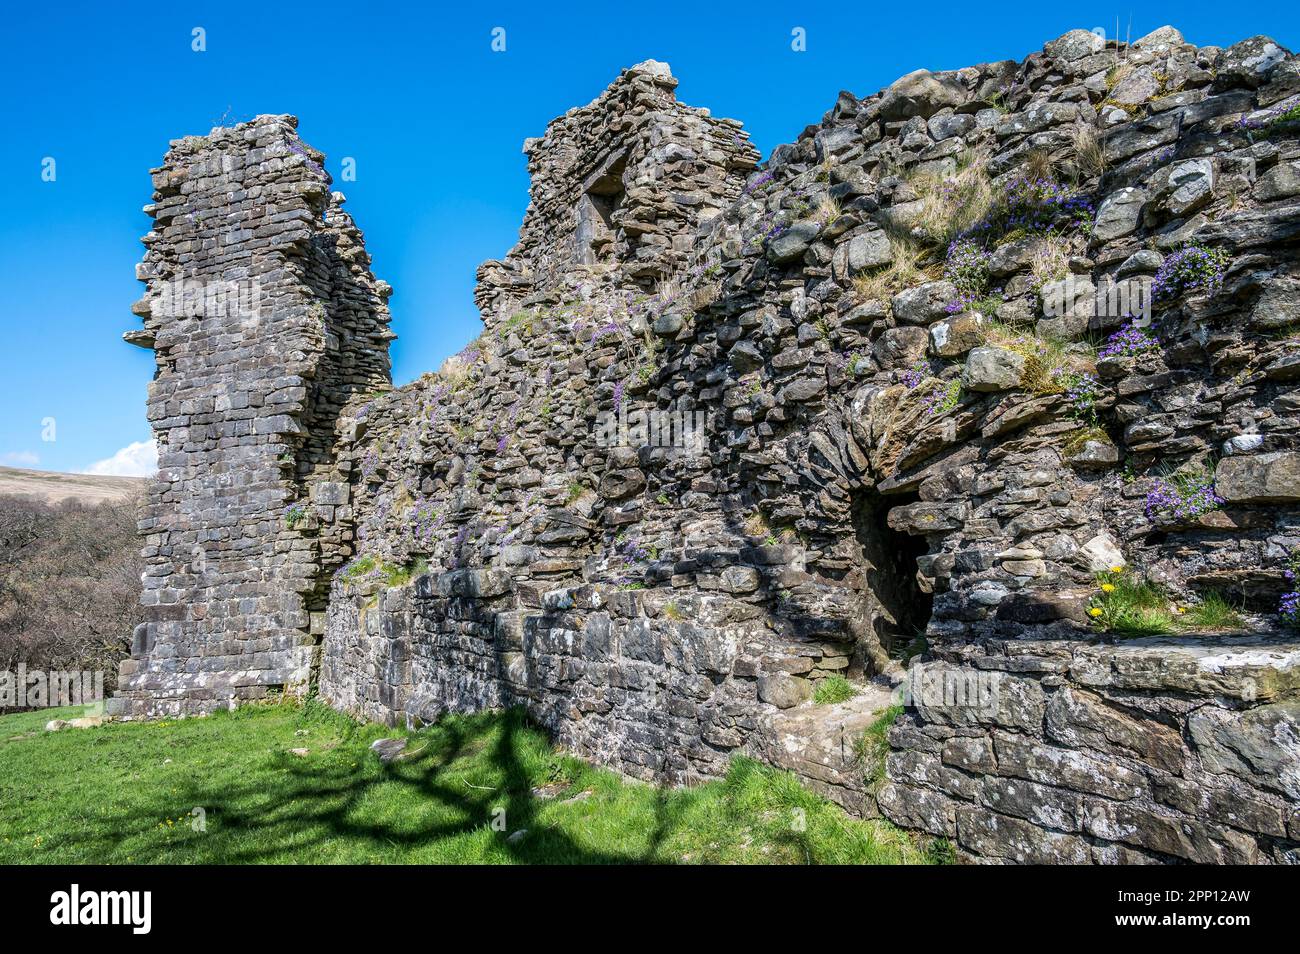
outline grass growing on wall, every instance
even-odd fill
[[[1184,624],[1191,627],[1215,630],[1224,630],[1240,628],[1245,624],[1241,613],[1218,592],[1210,591],[1205,594],[1199,603],[1194,604],[1186,610],[1183,619]]]
[[[836,674],[828,676],[818,681],[814,693],[814,702],[820,705],[833,704],[845,701],[857,695],[857,690],[844,676]]]
[[[449,718],[415,733],[359,724],[319,704],[282,703],[171,722],[112,724],[92,729],[43,732],[46,720],[80,713],[49,710],[0,717],[0,863],[922,863],[942,856],[884,822],[857,820],[800,786],[793,776],[738,757],[724,779],[685,790],[634,783],[555,752],[546,738],[516,711]],[[368,748],[373,740],[397,735],[409,737],[405,755],[385,766]],[[203,810],[206,831],[195,830],[194,808]]]
[[[903,705],[894,705],[884,710],[863,733],[856,743],[856,754],[863,767],[864,778],[872,788],[879,786],[885,778],[885,761],[889,751],[887,736],[890,729],[904,711]]]
[[[1207,592],[1200,600],[1189,605],[1177,605],[1164,590],[1129,573],[1123,568],[1115,567],[1097,576],[1098,590],[1087,613],[1098,628],[1121,637],[1159,636],[1183,632],[1239,630],[1246,624],[1241,612],[1216,591]]]

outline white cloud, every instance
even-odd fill
[[[29,468],[39,466],[40,460],[38,453],[28,450],[22,450],[22,451],[10,452],[3,455],[0,460],[7,464],[19,467],[25,467]]]
[[[157,457],[157,446],[153,440],[145,442],[134,442],[119,450],[111,457],[92,464],[81,473],[105,476],[124,476],[143,477],[152,475],[158,470]]]

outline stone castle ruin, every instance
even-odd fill
[[[789,769],[851,810],[950,840],[964,859],[998,862],[1300,862],[1300,643],[1289,575],[1300,558],[1300,61],[1266,37],[1199,50],[1166,27],[1128,46],[1075,30],[1022,61],[910,74],[865,100],[842,92],[832,110],[764,164],[739,124],[678,103],[668,66],[650,60],[624,71],[605,92],[524,144],[533,186],[518,245],[477,272],[484,333],[435,373],[395,389],[389,375],[389,286],[373,275],[361,235],[293,117],[273,116],[175,141],[154,176],[136,343],[157,354],[148,406],[161,464],[143,516],[146,622],[138,629],[113,707],[123,719],[198,714],[281,693],[310,694],[366,719],[414,725],[447,712],[520,705],[570,750],[637,777],[679,784],[716,776],[742,751]],[[877,768],[860,741],[884,716],[891,752]],[[816,702],[816,689],[846,680],[858,693],[844,702]],[[1213,618],[1216,593],[1234,610]]]

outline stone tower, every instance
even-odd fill
[[[332,480],[334,424],[341,407],[351,394],[389,386],[387,285],[371,275],[361,238],[322,166],[323,156],[298,140],[291,116],[261,116],[249,122],[174,141],[161,167],[153,171],[152,229],[143,239],[147,252],[136,273],[148,290],[134,308],[145,326],[124,336],[127,341],[154,350],[158,369],[149,389],[148,414],[159,449],[159,475],[151,485],[141,524],[147,565],[142,598],[148,621],[138,626],[113,707],[126,716],[203,712],[278,691],[299,692],[309,687],[331,563],[345,544],[346,485]],[[300,531],[323,522],[328,530],[309,538]]]

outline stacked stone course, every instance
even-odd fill
[[[234,339],[143,314],[160,361],[150,406],[168,474],[150,506],[147,599],[167,608],[144,634],[122,700],[130,713],[201,711],[275,687],[317,689],[330,704],[375,720],[416,723],[449,711],[521,704],[567,748],[640,777],[679,782],[720,775],[733,753],[748,752],[789,768],[841,804],[953,842],[963,859],[1001,862],[1300,861],[1300,644],[1275,613],[1290,556],[1300,549],[1300,399],[1295,329],[1300,321],[1300,122],[1300,61],[1266,37],[1199,50],[1165,27],[1127,47],[1075,30],[1027,58],[944,73],[916,72],[865,100],[843,92],[830,112],[761,168],[739,125],[678,104],[664,64],[643,63],[525,146],[534,185],[518,246],[478,272],[485,333],[439,371],[396,391],[387,388],[385,287],[370,276],[359,234],[328,200],[319,158],[276,116],[173,146],[155,207],[197,217],[193,226],[161,212],[141,277],[157,281],[181,267],[266,276],[282,318]],[[1186,608],[1216,590],[1244,609],[1241,628],[1118,641],[1097,626],[1097,576],[1118,565]],[[242,549],[220,547],[219,572],[250,608],[189,579],[176,554],[238,526]],[[938,238],[935,211],[959,215],[945,195],[983,187],[1017,214]],[[908,689],[879,786],[856,744],[898,687]],[[1195,513],[1161,509],[1155,482],[1205,474],[1217,502]],[[172,180],[216,153],[236,164],[168,202]],[[1138,302],[1154,287],[1154,323],[1087,305],[1096,299]],[[816,685],[845,675],[861,693],[837,706],[811,702]],[[263,435],[218,396],[241,360],[236,377]],[[954,700],[930,689],[988,685],[992,698]],[[678,440],[683,420],[703,421],[701,447]],[[304,315],[323,307],[325,333],[311,336]],[[1124,347],[1088,348],[1125,328]]]
[[[328,479],[334,455],[333,422],[350,394],[389,382],[387,287],[370,276],[360,234],[331,195],[322,155],[299,141],[292,116],[265,116],[241,125],[175,141],[161,167],[153,171],[154,202],[145,209],[154,221],[137,275],[149,289],[134,309],[144,327],[126,334],[127,341],[154,349],[159,369],[149,389],[149,416],[159,448],[159,470],[141,520],[147,565],[142,600],[149,620],[137,628],[115,706],[123,715],[168,715],[208,711],[275,692],[307,692],[323,626],[322,568],[352,546],[343,506],[335,537],[310,538],[286,525],[284,515],[315,483]],[[206,291],[239,286],[246,295],[214,308]],[[195,290],[189,298],[173,293],[182,283]]]

